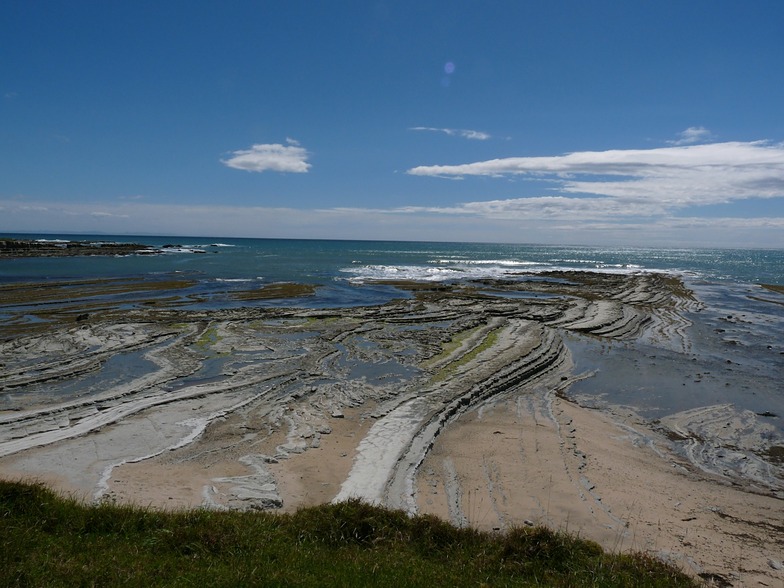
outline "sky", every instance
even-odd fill
[[[7,0],[0,8],[0,232],[495,242],[617,246],[784,247],[784,3],[777,0],[663,0],[393,1],[355,0],[219,1]]]

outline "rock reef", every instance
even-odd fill
[[[152,252],[153,248],[146,245],[131,243],[84,241],[74,240],[70,241],[60,240],[55,241],[47,240],[0,238],[0,258],[39,257],[89,256],[96,255],[126,255]]]
[[[753,414],[732,415],[732,407],[713,410],[707,420],[692,412],[651,424],[619,408],[600,414],[575,404],[568,396],[570,385],[592,374],[575,370],[569,339],[575,337],[599,346],[640,344],[678,354],[690,352],[689,315],[702,306],[676,277],[653,274],[621,275],[565,272],[539,274],[508,281],[482,281],[451,285],[396,283],[409,295],[380,306],[335,309],[260,307],[186,310],[163,304],[144,309],[106,308],[85,315],[77,305],[69,308],[68,318],[48,322],[11,320],[0,345],[0,471],[6,477],[32,476],[91,499],[128,501],[162,507],[205,507],[223,509],[285,509],[352,497],[417,512],[432,512],[456,522],[494,529],[530,523],[565,524],[554,512],[574,513],[581,534],[626,546],[632,533],[649,542],[650,530],[629,529],[638,512],[616,510],[597,467],[597,439],[612,438],[614,451],[667,472],[666,484],[724,483],[759,500],[754,516],[780,502],[784,486],[776,432],[754,424]],[[695,559],[692,540],[673,535],[678,559],[699,573],[706,566],[727,571],[719,561]],[[707,448],[709,420],[738,418],[734,435]],[[784,538],[779,527],[761,540],[761,553]],[[734,447],[721,472],[710,466],[731,443]],[[683,517],[672,500],[669,511]]]

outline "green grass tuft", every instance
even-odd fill
[[[515,529],[505,534],[492,534],[453,526],[431,516],[408,517],[405,513],[372,506],[356,500],[304,509],[290,515],[195,510],[167,512],[108,503],[90,506],[58,496],[41,485],[0,481],[0,585],[5,586],[306,586],[599,586],[696,586],[688,576],[651,557],[638,554],[606,555],[597,544],[540,528]]]

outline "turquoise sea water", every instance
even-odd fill
[[[158,276],[177,273],[199,280],[201,289],[209,291],[212,285],[224,289],[233,283],[246,289],[249,282],[266,283],[289,281],[319,284],[327,288],[321,295],[324,304],[340,304],[342,296],[349,305],[361,302],[366,294],[368,304],[378,298],[378,290],[357,288],[368,281],[378,279],[452,280],[511,277],[520,272],[572,269],[618,272],[653,271],[673,272],[694,280],[722,283],[773,284],[784,285],[784,250],[623,248],[456,243],[201,238],[68,235],[15,235],[22,238],[64,239],[142,243],[156,247],[172,244],[159,255],[111,257],[36,258],[0,260],[0,282],[99,277],[119,277]]]

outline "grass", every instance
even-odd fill
[[[597,544],[540,528],[520,528],[504,534],[489,534],[470,529],[459,529],[431,516],[410,516],[356,501],[303,509],[292,515],[194,510],[171,512],[110,504],[88,506],[56,495],[42,485],[0,481],[0,586],[304,586],[642,586],[696,586],[690,578],[650,556],[634,554],[605,554]]]

